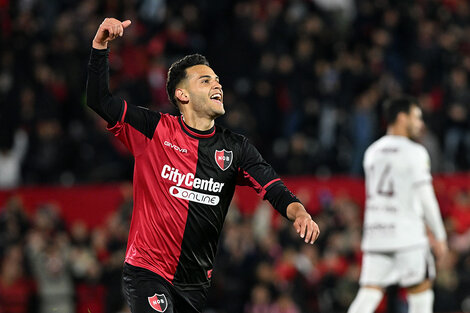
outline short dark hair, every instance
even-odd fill
[[[384,115],[387,125],[393,124],[397,119],[398,115],[402,112],[408,114],[410,113],[412,107],[415,106],[419,107],[417,99],[409,96],[403,96],[401,97],[393,98],[389,99],[384,102]]]
[[[170,67],[168,73],[166,85],[167,94],[170,102],[178,108],[178,105],[174,94],[177,86],[182,80],[186,78],[186,69],[193,66],[198,65],[203,65],[210,66],[205,56],[198,54],[191,54],[193,55],[188,55],[179,60],[174,62]]]

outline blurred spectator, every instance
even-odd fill
[[[33,274],[37,282],[40,305],[39,312],[43,313],[56,312],[71,313],[75,312],[75,305],[73,299],[75,293],[70,268],[70,247],[67,234],[61,232],[61,225],[56,211],[51,207],[43,207],[38,212],[35,219],[34,228],[29,234],[27,240],[27,254]]]
[[[34,281],[27,276],[25,269],[23,250],[21,245],[18,244],[9,246],[0,265],[0,312],[5,313],[21,313],[36,312],[35,307],[36,305],[34,296],[36,291],[35,288]]]
[[[455,171],[458,165],[462,164],[470,163],[468,155],[470,154],[470,136],[468,108],[466,104],[460,103],[450,103],[448,111],[448,127],[445,134],[444,143],[445,167],[446,171]],[[463,156],[463,158],[459,158],[459,156]]]
[[[0,147],[0,189],[14,188],[20,185],[21,179],[21,168],[24,157],[26,153],[28,144],[28,140],[27,133],[19,129],[14,135],[13,142],[11,147]]]
[[[25,163],[27,172],[26,176],[26,180],[30,182],[47,183],[58,183],[65,170],[65,166],[67,151],[65,139],[62,134],[62,129],[59,121],[53,118],[38,121],[35,128],[31,141],[30,150]]]
[[[252,289],[251,294],[251,301],[245,306],[244,313],[271,313],[271,297],[269,289],[262,285],[257,285]]]
[[[454,230],[461,234],[467,231],[470,227],[470,190],[459,190],[454,197],[454,205],[452,209],[450,214],[450,218],[453,224]]]
[[[273,305],[270,312],[273,313],[300,313],[299,309],[290,296],[286,294],[281,294],[277,300]]]
[[[0,209],[0,256],[4,253],[6,248],[10,246],[10,245],[21,244],[26,235],[29,225],[29,221],[23,207],[22,199],[17,196],[13,196],[8,198],[4,207]]]
[[[378,100],[378,95],[375,89],[369,89],[360,95],[357,100],[351,120],[351,140],[353,144],[352,149],[351,174],[356,175],[360,175],[363,173],[362,162],[364,153],[369,145],[373,142],[374,138],[373,135],[377,125],[374,110]]]

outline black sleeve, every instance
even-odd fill
[[[108,59],[109,49],[104,50],[100,50],[92,48],[88,68],[87,93],[87,105],[109,123],[109,126],[113,126],[120,121],[126,122],[150,139],[152,138],[158,123],[161,116],[159,112],[154,112],[142,107],[127,104],[127,102],[117,97],[113,96],[109,90],[109,64]]]
[[[88,68],[88,76],[86,92],[87,100],[87,105],[108,122],[110,126],[115,125],[120,119],[124,109],[123,101],[119,98],[113,97],[109,90],[109,70],[108,57],[109,49],[101,50],[92,48]]]
[[[242,156],[240,161],[239,172],[239,177],[241,178],[238,183],[240,185],[247,185],[253,187],[263,199],[268,200],[277,211],[287,218],[287,206],[291,203],[296,202],[300,202],[287,187],[286,187],[272,167],[264,160],[258,150],[245,139],[244,140],[241,149]]]
[[[266,193],[264,198],[269,201],[274,208],[278,211],[285,217],[287,217],[287,209],[288,205],[294,202],[298,202],[301,203],[299,199],[286,187],[282,181],[279,181],[269,187]]]

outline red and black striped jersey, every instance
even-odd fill
[[[299,201],[285,186],[277,174],[245,137],[217,125],[206,131],[199,131],[185,124],[182,116],[163,114],[130,104],[111,95],[108,88],[108,71],[107,50],[93,50],[90,60],[87,87],[87,104],[110,123],[109,130],[122,141],[132,153],[135,159],[133,183],[134,205],[125,260],[129,264],[147,269],[158,274],[179,288],[196,288],[209,283],[218,242],[229,205],[232,199],[236,185],[247,185],[253,187],[260,196],[268,200],[285,217],[288,204]]]

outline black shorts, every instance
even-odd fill
[[[201,313],[206,303],[208,288],[203,286],[200,289],[180,290],[159,275],[146,269],[125,263],[123,270],[122,282],[123,284],[123,292],[132,313],[153,313],[157,312],[174,313]]]

